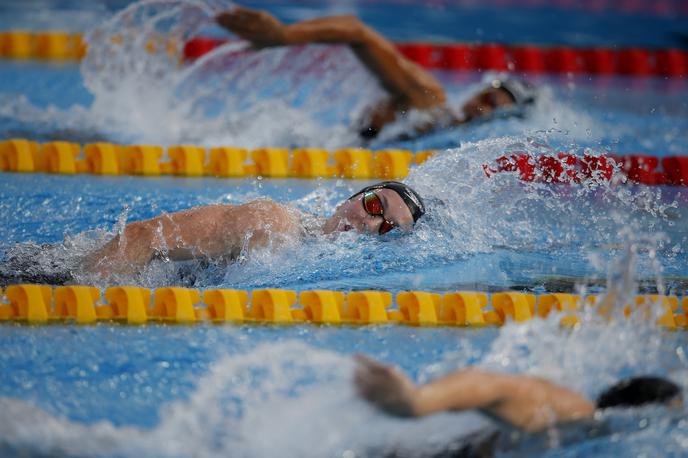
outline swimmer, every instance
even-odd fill
[[[408,231],[425,212],[425,206],[420,196],[410,187],[400,182],[388,181],[365,187],[338,206],[333,215],[326,219],[303,214],[295,209],[267,199],[256,200],[242,205],[222,204],[198,207],[127,224],[119,234],[85,259],[82,270],[106,276],[113,275],[130,275],[140,271],[156,257],[179,261],[202,258],[231,261],[256,248],[269,246],[274,247],[297,240],[305,235],[330,234],[335,232],[353,230],[361,233],[382,235],[393,230]]]
[[[353,16],[331,16],[285,25],[267,12],[240,7],[231,10],[220,14],[215,18],[220,25],[259,48],[317,43],[342,44],[349,45],[360,61],[379,82],[388,94],[388,98],[369,113],[360,132],[361,138],[368,139],[375,137],[383,127],[413,109],[430,113],[432,121],[414,127],[415,134],[422,134],[438,128],[454,126],[499,115],[522,115],[525,107],[535,101],[536,94],[531,86],[521,81],[508,78],[496,78],[485,88],[473,96],[457,111],[447,106],[444,88],[432,75],[402,55],[391,42]]]
[[[534,433],[556,426],[592,419],[596,411],[612,407],[634,407],[656,402],[680,409],[683,403],[681,387],[668,380],[649,376],[626,379],[607,389],[593,402],[575,391],[540,378],[530,376],[490,372],[473,367],[457,371],[425,385],[417,386],[398,370],[362,355],[356,355],[355,386],[361,397],[390,415],[405,417],[420,417],[445,411],[477,410],[517,430]]]

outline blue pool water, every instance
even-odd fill
[[[618,378],[645,373],[669,376],[686,388],[688,333],[662,331],[640,320],[601,324],[591,313],[576,330],[560,330],[557,317],[494,329],[460,329],[214,326],[96,326],[0,327],[0,454],[7,456],[367,456],[385,445],[425,450],[490,423],[474,413],[443,414],[416,422],[385,417],[357,400],[350,383],[353,352],[367,353],[401,367],[420,383],[473,363],[492,370],[540,375],[594,396]],[[348,233],[332,238],[313,239],[276,253],[256,252],[252,258],[235,265],[153,263],[143,274],[115,281],[153,287],[182,284],[195,287],[364,289],[451,291],[456,289],[557,291],[578,284],[596,292],[609,283],[626,295],[639,290],[688,295],[688,204],[685,188],[610,185],[592,180],[579,185],[524,184],[508,173],[487,178],[482,166],[509,151],[551,154],[562,149],[598,153],[645,153],[660,156],[688,154],[688,86],[684,80],[528,76],[542,88],[540,100],[528,117],[447,130],[413,141],[376,140],[372,147],[439,148],[440,154],[412,172],[408,180],[426,199],[430,210],[412,234],[374,238]],[[356,144],[355,116],[380,90],[345,50],[315,47],[293,56],[282,50],[265,50],[258,60],[232,60],[233,49],[225,49],[189,68],[137,51],[113,57],[102,44],[83,65],[0,62],[0,135],[44,141],[55,139],[173,144],[340,147]],[[316,214],[327,214],[367,181],[320,180],[200,179],[3,174],[0,182],[0,256],[29,256],[55,270],[73,268],[81,254],[107,239],[118,223],[210,203],[241,203],[263,195]],[[558,443],[557,431],[521,452],[522,456],[687,456],[688,448],[686,410],[647,409],[606,413],[609,435]],[[531,35],[522,35],[529,19],[540,24],[557,10],[508,8],[492,17],[475,5],[460,14],[504,31],[495,39],[570,44],[630,44],[637,35],[626,32],[640,21],[648,26],[642,45],[669,46],[675,19],[572,12],[572,30],[587,18],[594,25],[582,35],[530,27]],[[439,40],[476,39],[479,26],[461,27],[455,5],[431,10],[410,4],[394,7],[387,2],[359,2],[356,11],[394,39],[430,39],[428,23]],[[130,3],[106,2],[80,10],[71,2],[53,2],[48,9],[57,24],[95,26]],[[437,72],[456,105],[488,77],[471,73]],[[270,2],[269,7],[286,19],[349,8]],[[31,20],[21,2],[8,6],[1,18],[38,29],[51,22],[42,15]],[[184,14],[170,7],[173,18],[185,17],[184,33],[209,25],[203,10],[193,7]],[[101,280],[81,273],[77,281],[105,286]],[[111,31],[124,21],[116,17],[100,30]],[[423,19],[406,25],[410,10]]]
[[[620,0],[573,2],[564,0],[548,2],[533,0],[434,0],[430,2],[387,0],[355,0],[344,2],[322,2],[315,0],[296,2],[281,0],[258,0],[242,3],[255,8],[266,9],[286,21],[302,20],[326,14],[354,14],[376,27],[386,36],[398,41],[482,41],[590,46],[598,45],[660,47],[686,47],[685,19],[688,12],[681,0],[655,2],[647,0],[624,1]],[[80,32],[97,25],[106,17],[111,16],[130,4],[133,0],[95,0],[85,3],[78,0],[5,0],[0,6],[0,28],[37,30],[56,29]],[[222,5],[222,0],[206,3]],[[558,27],[546,27],[542,24],[556,24]]]

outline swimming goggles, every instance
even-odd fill
[[[384,215],[384,209],[380,197],[373,191],[367,191],[363,193],[362,202],[365,212],[372,216],[379,216],[383,218],[383,221],[379,228],[379,234],[382,235],[390,231],[396,227],[395,223],[388,221]]]

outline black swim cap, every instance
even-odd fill
[[[425,206],[421,198],[416,191],[404,183],[393,181],[385,181],[364,188],[350,197],[349,200],[359,195],[369,191],[373,191],[379,189],[389,189],[395,191],[403,200],[409,209],[413,217],[414,223],[423,215],[425,214]]]
[[[619,406],[638,406],[649,403],[665,403],[673,399],[681,394],[681,388],[677,385],[669,380],[657,377],[647,376],[642,376],[624,380],[609,388],[598,397],[596,404],[598,408],[605,408]]]

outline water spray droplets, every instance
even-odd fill
[[[216,49],[193,63],[180,64],[183,44],[190,38],[209,28],[217,28],[214,19],[215,13],[229,6],[189,0],[161,0],[135,3],[88,35],[89,53],[81,65],[85,81],[95,98],[92,108],[95,115],[114,135],[130,137],[135,141],[166,143],[194,142],[216,144],[240,144],[247,147],[257,147],[277,144],[295,146],[318,144],[325,148],[357,143],[355,125],[384,93],[347,47],[315,45],[302,47],[282,47],[254,50],[245,42],[235,41]]]

